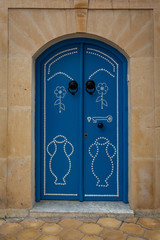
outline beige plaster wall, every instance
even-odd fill
[[[4,209],[30,209],[34,200],[34,159],[32,151],[33,147],[33,128],[32,124],[33,108],[32,96],[34,96],[33,57],[38,50],[50,41],[63,37],[67,34],[74,34],[78,33],[91,34],[101,37],[119,46],[128,55],[129,61],[130,117],[130,128],[129,181],[129,201],[133,209],[156,209],[160,208],[160,152],[159,148],[160,138],[160,39],[160,0],[129,0],[111,0],[44,0],[0,0],[0,30],[1,34],[0,43],[0,201],[1,215],[7,212]],[[10,217],[11,211],[7,210]],[[19,211],[16,215],[20,215]]]

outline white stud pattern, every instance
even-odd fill
[[[91,145],[90,146],[88,152],[89,150],[89,154],[93,159],[91,165],[91,169],[92,173],[97,180],[97,182],[96,186],[99,187],[107,187],[109,186],[108,181],[108,179],[112,176],[114,169],[113,157],[116,155],[116,150],[115,146],[111,143],[110,143],[108,139],[104,137],[101,137],[97,138],[95,142]],[[103,145],[107,145],[106,146],[105,150],[107,155],[110,160],[111,164],[111,170],[110,174],[106,177],[105,181],[106,185],[100,185],[99,182],[100,184],[100,179],[95,173],[94,168],[94,164],[95,160],[98,155],[99,151],[99,149],[98,144],[99,146]],[[95,145],[97,150],[95,156],[92,155],[91,150],[91,148]],[[114,150],[114,152],[112,156],[109,154],[108,149],[109,146],[112,146]],[[98,142],[98,140],[99,140],[102,139],[106,141],[103,143]]]
[[[91,77],[98,73],[98,72],[103,71],[109,74],[110,76],[115,77],[115,76],[105,69],[101,68],[102,69],[99,69],[93,73],[89,76],[89,79],[91,79]]]
[[[59,135],[52,139],[54,140],[50,142],[47,147],[47,152],[51,157],[49,163],[49,168],[51,173],[55,178],[54,184],[57,185],[66,185],[66,183],[65,178],[70,174],[71,168],[71,162],[70,157],[73,153],[74,152],[74,148],[72,144],[68,141],[67,141],[66,137],[63,136],[63,135]],[[58,178],[54,172],[53,171],[51,166],[52,162],[53,159],[57,151],[57,144],[55,143],[62,144],[64,143],[63,148],[63,150],[65,154],[68,159],[69,163],[69,168],[67,172],[63,178],[63,183],[57,183],[58,179]],[[53,154],[50,153],[48,149],[51,144],[54,144],[55,148],[55,150]],[[67,154],[66,149],[66,144],[69,144],[71,146],[72,150],[70,154]],[[62,138],[65,140],[60,141],[56,140],[58,138]]]
[[[55,77],[55,76],[59,75],[63,75],[67,77],[68,78],[73,81],[74,79],[67,74],[63,72],[58,72],[54,74],[54,75],[47,79],[48,81]]]
[[[96,49],[88,48],[86,49],[89,50],[97,52],[107,57],[107,58],[104,57],[96,53],[92,52],[86,51],[87,53],[95,55],[103,59],[112,65],[113,69],[113,72],[115,72],[115,66],[112,62],[107,59],[108,58],[112,60],[112,61],[116,63],[111,57],[104,53]]]
[[[72,51],[74,52],[70,52],[59,57],[50,64],[48,70],[48,75],[50,72],[50,68],[54,63],[58,61],[64,57],[78,53],[78,51]]]
[[[111,123],[113,119],[114,118],[110,115],[109,115],[105,117],[101,116],[96,117],[92,117],[93,123],[97,123],[97,121],[108,121],[106,122]]]
[[[58,53],[49,59],[46,63],[46,64],[53,59],[59,55],[66,52],[77,50],[77,48],[70,48],[72,49],[67,49]],[[50,73],[50,69],[54,62],[54,61],[50,63],[48,69],[48,75]]]
[[[103,109],[103,106],[107,107],[108,105],[107,101],[104,99],[104,95],[108,92],[109,88],[105,82],[101,83],[99,83],[96,88],[97,91],[100,96],[97,97],[96,102],[100,102],[101,104],[101,109]]]
[[[54,91],[55,96],[56,94],[57,99],[54,103],[54,106],[59,106],[59,113],[63,112],[62,111],[62,110],[65,111],[65,104],[61,102],[63,101],[62,100],[65,96],[67,92],[68,91],[66,91],[64,86],[57,86],[55,90]]]

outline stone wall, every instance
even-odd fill
[[[92,35],[96,38],[101,37],[115,45],[128,55],[129,65],[129,133],[129,147],[130,151],[129,156],[129,202],[133,210],[144,209],[156,209],[160,208],[160,96],[160,0],[57,0],[0,0],[0,31],[1,35],[0,42],[0,209],[0,217],[7,213],[9,217],[17,208],[17,215],[20,216],[26,209],[30,209],[34,202],[34,142],[33,138],[34,100],[34,58],[35,54],[46,44],[63,39],[74,36],[79,33],[83,33],[87,37]]]

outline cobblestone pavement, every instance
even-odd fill
[[[99,218],[101,219],[87,220],[78,220],[68,219],[62,220],[40,219],[6,219],[8,220],[0,219],[0,240],[64,240],[126,240],[140,240],[145,239],[160,240],[160,218],[134,218],[126,219],[122,221],[115,218]]]

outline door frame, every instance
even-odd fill
[[[97,45],[102,47],[108,50],[116,56],[123,64],[123,76],[122,80],[123,88],[122,96],[123,96],[121,100],[123,104],[122,105],[122,130],[121,128],[122,135],[123,147],[122,151],[123,155],[122,160],[123,158],[123,162],[121,165],[123,169],[122,181],[123,197],[123,202],[128,203],[128,160],[129,156],[128,151],[128,91],[127,74],[127,70],[128,62],[125,56],[115,48],[111,46],[106,43],[90,38],[78,38],[70,38],[59,42],[49,47],[40,54],[37,58],[35,62],[35,192],[36,202],[40,202],[40,190],[41,184],[40,177],[41,179],[40,172],[41,172],[40,165],[41,158],[40,155],[40,140],[41,134],[40,130],[41,122],[40,116],[41,108],[40,103],[41,95],[41,91],[39,82],[41,78],[41,65],[43,61],[49,54],[53,52],[57,49],[63,46],[68,45],[74,43],[89,43]]]

